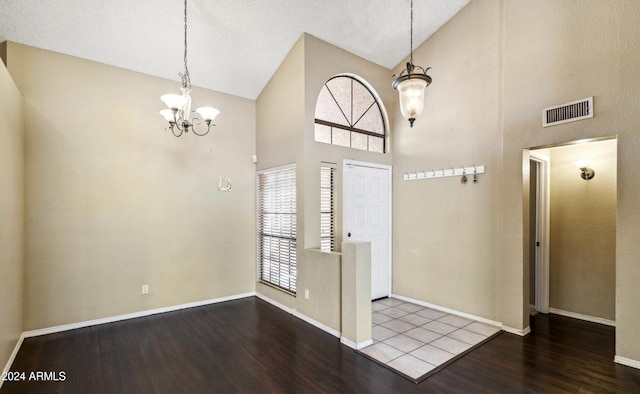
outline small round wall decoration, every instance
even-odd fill
[[[231,178],[222,176],[221,176],[219,177],[218,178],[218,189],[219,191],[228,192],[231,190],[232,186]]]

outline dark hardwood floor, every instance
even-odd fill
[[[338,339],[255,297],[245,299],[26,339],[15,360],[11,371],[25,372],[27,382],[4,382],[1,393],[314,393],[318,392],[399,393],[426,392],[458,393],[507,392],[605,392],[640,393],[640,370],[614,364],[614,328],[553,315],[537,317],[535,333],[524,338],[504,333],[417,385],[341,345]],[[64,372],[65,381],[28,381],[30,373],[37,372]]]

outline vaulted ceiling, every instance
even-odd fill
[[[188,61],[192,84],[251,99],[256,98],[303,31],[387,68],[394,68],[409,54],[410,20],[409,0],[188,0]],[[0,42],[7,40],[83,58],[135,71],[179,81],[178,72],[183,72],[184,28],[184,2],[179,0],[0,0]],[[414,48],[423,42],[471,0],[414,0]]]

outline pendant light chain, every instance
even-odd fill
[[[185,71],[184,74],[179,74],[182,79],[183,87],[191,88],[190,77],[187,64],[187,0],[184,0],[184,32],[185,30],[184,39],[184,67]]]
[[[413,65],[413,0],[410,0],[410,50],[410,64]]]

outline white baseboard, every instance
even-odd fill
[[[3,370],[1,371],[4,373],[9,372],[17,354],[22,344],[25,337],[24,333],[22,333],[17,342],[15,347],[8,360]],[[1,388],[4,381],[3,379],[0,379],[0,388]]]
[[[338,338],[341,338],[341,333],[338,331],[303,314],[294,309],[293,315],[298,318],[324,331]]]
[[[597,317],[576,313],[557,309],[553,308],[549,308],[550,313],[582,320],[614,327],[617,325],[615,321]]]
[[[428,303],[420,300],[415,299],[394,294],[392,294],[391,297],[407,302],[408,302],[426,307],[462,317],[480,322],[493,326],[500,328],[503,327],[502,323],[481,317],[448,308],[433,304]]]
[[[614,359],[614,363],[615,362],[619,364],[631,367],[638,369],[640,369],[640,361],[635,360],[615,355]]]
[[[182,304],[166,307],[137,312],[81,322],[57,326],[34,330],[24,332],[23,335],[26,338],[66,331],[81,328],[120,321],[163,313],[181,310],[195,307],[202,306],[249,297],[256,294],[252,292],[207,300]]]
[[[263,300],[264,301],[269,303],[290,314],[294,314],[294,309],[286,306],[264,295],[259,293],[255,293],[255,296]]]
[[[338,338],[341,338],[341,333],[338,331],[308,316],[301,313],[293,308],[288,307],[259,293],[256,293],[255,296],[267,302],[300,319],[330,334]]]
[[[358,350],[362,349],[368,346],[373,344],[373,340],[372,339],[358,343],[356,343],[344,337],[341,337],[340,340],[341,343],[353,349]]]
[[[523,330],[518,329],[503,325],[502,324],[501,329],[501,330],[505,331],[505,332],[520,336],[525,336],[531,333],[531,331],[530,327],[527,327]]]

